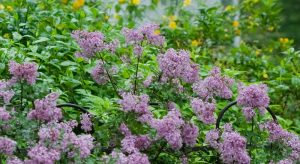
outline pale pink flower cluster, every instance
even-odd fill
[[[170,47],[165,54],[160,54],[158,57],[158,61],[160,69],[163,73],[162,77],[163,81],[165,81],[169,79],[178,78],[182,80],[187,83],[192,83],[196,82],[199,78],[199,73],[198,75],[199,70],[198,65],[194,63],[190,60],[190,53],[184,50],[177,51],[171,48]]]
[[[28,113],[28,118],[30,119],[34,119],[47,122],[54,121],[56,121],[62,119],[62,113],[60,108],[56,107],[56,102],[59,96],[58,93],[51,93],[44,98],[39,100],[39,99],[34,101],[34,106],[35,108]]]
[[[267,86],[263,84],[258,84],[260,85],[254,84],[253,84],[249,86],[244,86],[240,85],[238,89],[239,89],[237,100],[237,104],[242,107],[243,107],[243,113],[246,118],[248,121],[252,119],[255,115],[256,114],[254,110],[256,108],[258,108],[259,109],[261,114],[263,114],[265,110],[266,107],[268,107],[270,100],[267,93]]]
[[[9,66],[9,71],[12,76],[11,81],[10,79],[11,83],[13,81],[15,82],[24,80],[25,81],[29,84],[32,85],[36,82],[37,76],[39,75],[37,71],[38,69],[38,67],[36,63],[25,62],[25,63],[20,64],[14,61],[10,61]]]

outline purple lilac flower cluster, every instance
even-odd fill
[[[287,159],[282,161],[282,162],[287,161],[291,161],[295,162],[300,161],[300,140],[298,136],[294,134],[290,133],[282,128],[281,126],[273,121],[269,121],[260,125],[260,127],[262,130],[266,130],[269,134],[269,141],[272,142],[278,142],[282,143],[291,149],[291,153],[290,153],[288,158]]]
[[[97,84],[102,85],[107,83],[109,79],[104,67],[103,62],[99,61],[97,61],[96,66],[92,69],[91,74],[92,77]]]
[[[6,81],[1,81],[0,79],[0,98],[1,96],[5,104],[11,103],[10,102],[15,93],[13,90],[9,89],[11,85],[10,83]]]
[[[215,121],[214,112],[216,107],[214,103],[205,102],[198,98],[193,98],[191,102],[191,105],[194,112],[198,118],[200,120],[204,123],[207,124],[211,124],[215,123]]]
[[[128,128],[123,122],[120,127],[121,133],[124,134],[125,138],[121,141],[122,149],[122,150],[124,153],[128,153],[130,154],[139,151],[147,149],[151,144],[151,141],[148,135],[144,135],[138,136],[132,135],[131,131]]]
[[[119,40],[114,40],[109,43],[105,44],[105,49],[110,52],[114,54],[120,43]]]
[[[37,64],[35,63],[26,62],[21,64],[17,63],[14,61],[10,61],[9,66],[9,71],[12,76],[12,77],[10,81],[12,83],[23,80],[25,80],[28,84],[33,85],[36,81],[38,74],[37,70],[38,70]]]
[[[267,86],[263,84],[258,84],[260,85],[255,84],[248,86],[244,86],[240,85],[238,88],[239,90],[237,100],[237,104],[242,107],[243,107],[243,113],[246,118],[248,121],[252,119],[255,115],[255,113],[254,109],[257,108],[259,109],[261,114],[262,114],[265,112],[265,108],[268,107],[270,99],[269,98],[267,92]]]
[[[80,122],[81,124],[81,128],[86,132],[90,132],[92,129],[92,125],[93,125],[91,121],[91,115],[86,113],[85,114],[81,114],[80,118],[81,118]]]
[[[191,147],[195,145],[198,135],[199,131],[198,127],[192,124],[188,123],[186,123],[182,120],[180,112],[175,108],[174,108],[169,111],[167,115],[162,118],[164,119],[153,119],[151,123],[151,127],[155,129],[156,129],[158,138],[164,138],[168,143],[171,147],[172,149],[177,150],[181,148],[183,144],[183,143]]]
[[[146,78],[143,82],[144,87],[149,87],[151,84],[153,80],[153,75],[152,74],[146,77]]]
[[[165,54],[160,54],[158,57],[159,67],[163,74],[162,76],[162,80],[165,81],[169,79],[178,78],[182,79],[183,81],[188,83],[192,83],[196,82],[199,78],[198,74],[199,70],[198,65],[194,63],[190,60],[190,56],[188,52],[184,50],[181,50],[178,52],[170,47]]]
[[[149,99],[148,95],[144,94],[139,96],[134,95],[130,93],[123,93],[122,96],[123,99],[120,100],[119,103],[122,107],[122,109],[126,112],[133,112],[137,114],[138,114],[139,118],[138,117],[139,121],[147,123],[151,122],[152,118],[153,117],[148,105]]]
[[[223,162],[229,164],[233,163],[250,164],[251,159],[250,158],[246,150],[246,143],[247,145],[246,139],[236,132],[231,129],[231,126],[227,126],[226,129],[224,126],[224,131],[222,135],[220,137],[220,134],[218,130],[212,130],[207,133],[206,136],[205,142],[211,146],[212,147],[218,150],[221,156],[220,157]]]
[[[199,131],[198,127],[190,123],[186,123],[182,120],[180,112],[175,107],[174,103],[169,104],[170,110],[166,116],[161,119],[157,119],[153,118],[153,114],[151,112],[148,108],[149,97],[146,95],[137,96],[130,93],[123,93],[123,99],[119,101],[122,107],[125,112],[136,112],[139,116],[138,120],[145,123],[149,124],[152,128],[156,129],[158,138],[164,138],[169,144],[173,149],[180,149],[184,143],[185,144],[191,147],[195,145],[198,135]],[[137,138],[131,136],[129,131],[127,127],[122,124],[120,128],[123,134],[129,136],[125,142],[134,146],[133,141]]]
[[[126,42],[127,44],[131,44],[135,45],[135,49],[139,47],[136,46],[140,45],[143,40],[146,39],[147,42],[155,46],[163,46],[165,39],[164,37],[154,32],[159,29],[159,25],[155,24],[148,24],[136,29],[132,29],[124,28],[122,30],[123,35],[125,36]],[[140,49],[138,52],[141,53]]]
[[[128,128],[123,122],[120,127],[120,129],[121,133],[125,136],[121,143],[122,148],[122,152],[117,152],[115,149],[111,154],[111,158],[104,159],[106,162],[103,163],[111,163],[108,161],[112,160],[117,161],[114,163],[121,164],[139,164],[141,163],[150,164],[149,160],[147,155],[140,152],[141,150],[145,150],[146,149],[151,145],[151,141],[148,135],[144,135],[138,136],[132,135],[131,131]]]
[[[147,155],[140,152],[135,152],[131,154],[127,155],[126,155],[123,153],[115,150],[109,155],[111,156],[106,156],[102,157],[103,163],[107,163],[124,164],[150,164],[150,162]]]
[[[215,96],[222,97],[220,98],[230,99],[232,96],[232,92],[230,89],[234,82],[234,80],[230,78],[223,76],[221,76],[221,73],[220,68],[216,67],[215,67],[210,71],[209,76],[202,80],[200,80],[193,84],[192,88],[193,88],[194,93],[195,93],[202,98],[205,99],[213,98]]]
[[[72,158],[78,156],[83,159],[89,156],[94,146],[93,143],[94,138],[90,134],[86,135],[77,135],[73,132],[73,128],[78,125],[77,121],[73,120],[66,122],[50,122],[46,124],[42,125],[42,126],[39,130],[38,134],[39,138],[39,142],[29,150],[27,154],[29,158],[24,161],[12,156],[7,162],[9,164],[27,164],[38,163],[53,164],[61,159],[64,154],[68,154],[68,158]],[[10,155],[12,155],[12,151],[15,146],[14,141],[10,145],[2,143],[0,138],[0,153],[3,145],[3,149],[5,148],[6,152],[11,152]]]
[[[26,163],[38,163],[49,164],[53,164],[60,159],[60,153],[59,151],[54,149],[50,149],[42,145],[36,145],[29,150],[27,154],[30,159],[25,162]]]
[[[58,93],[52,93],[48,95],[43,99],[38,100],[40,99],[34,101],[34,105],[35,109],[30,111],[28,114],[28,118],[30,119],[34,119],[47,122],[54,121],[62,119],[62,114],[61,109],[56,107],[56,102],[59,96]]]
[[[16,147],[17,143],[14,141],[6,137],[0,137],[0,154],[11,155],[12,155]]]
[[[7,121],[11,119],[11,116],[9,112],[4,109],[6,108],[0,107],[0,121]]]
[[[90,32],[78,30],[72,32],[71,36],[76,40],[79,45],[81,49],[81,52],[77,52],[76,55],[77,57],[90,58],[94,57],[96,54],[98,52],[104,49],[105,49],[104,36],[101,32]]]

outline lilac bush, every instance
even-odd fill
[[[257,129],[259,123],[266,120],[256,116],[255,108],[263,115],[270,104],[267,87],[265,84],[236,85],[235,80],[222,73],[221,68],[214,66],[209,66],[210,70],[201,66],[195,58],[193,52],[186,50],[176,50],[172,48],[167,48],[165,38],[156,31],[161,28],[155,24],[147,24],[135,29],[123,28],[121,32],[124,35],[119,38],[106,37],[103,32],[89,32],[82,30],[76,30],[71,35],[79,46],[80,50],[75,52],[75,56],[84,58],[85,60],[75,59],[81,64],[97,63],[93,68],[82,66],[83,72],[90,72],[90,77],[82,77],[81,82],[89,84],[86,88],[75,90],[83,94],[81,104],[90,108],[83,107],[73,113],[65,112],[57,103],[66,101],[64,91],[52,89],[48,93],[35,98],[24,95],[24,86],[29,93],[35,84],[43,83],[43,79],[37,79],[39,74],[37,64],[25,62],[20,64],[12,60],[9,64],[10,79],[0,81],[0,98],[3,105],[0,109],[0,157],[4,157],[6,163],[15,164],[50,164],[63,162],[82,163],[94,162],[127,164],[168,163],[190,163],[197,162],[195,156],[201,160],[207,160],[207,163],[216,163],[220,160],[224,163],[242,163],[249,164],[257,159],[253,155],[254,149],[262,150],[270,143],[280,143],[288,153],[284,154],[282,158],[263,159],[268,163],[294,163],[300,160],[300,147],[298,136],[283,129],[275,120],[261,124],[259,133]],[[231,100],[231,105],[238,105],[227,113],[217,110],[225,107]],[[232,124],[224,124],[220,121],[233,122]],[[247,118],[240,119],[240,112]],[[215,157],[206,158],[208,154]],[[221,130],[218,125],[224,126]]]

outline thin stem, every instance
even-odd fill
[[[134,89],[133,93],[135,94],[137,89],[137,79],[139,66],[140,58],[140,56],[138,56],[138,58],[136,66],[135,79]]]
[[[120,99],[121,97],[119,93],[118,94],[117,88],[113,82],[112,78],[105,66],[104,67],[104,68],[108,77],[110,82],[112,85],[114,91],[117,95]],[[104,64],[105,63],[103,57],[100,55],[99,55],[101,60],[103,63]]]

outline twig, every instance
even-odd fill
[[[115,85],[113,82],[112,78],[105,66],[104,67],[104,68],[106,72],[106,73],[108,76],[110,83],[111,83],[115,93],[116,93],[119,98],[122,98],[120,94],[119,94]],[[103,57],[100,55],[100,58],[103,63],[104,65],[105,63]]]

